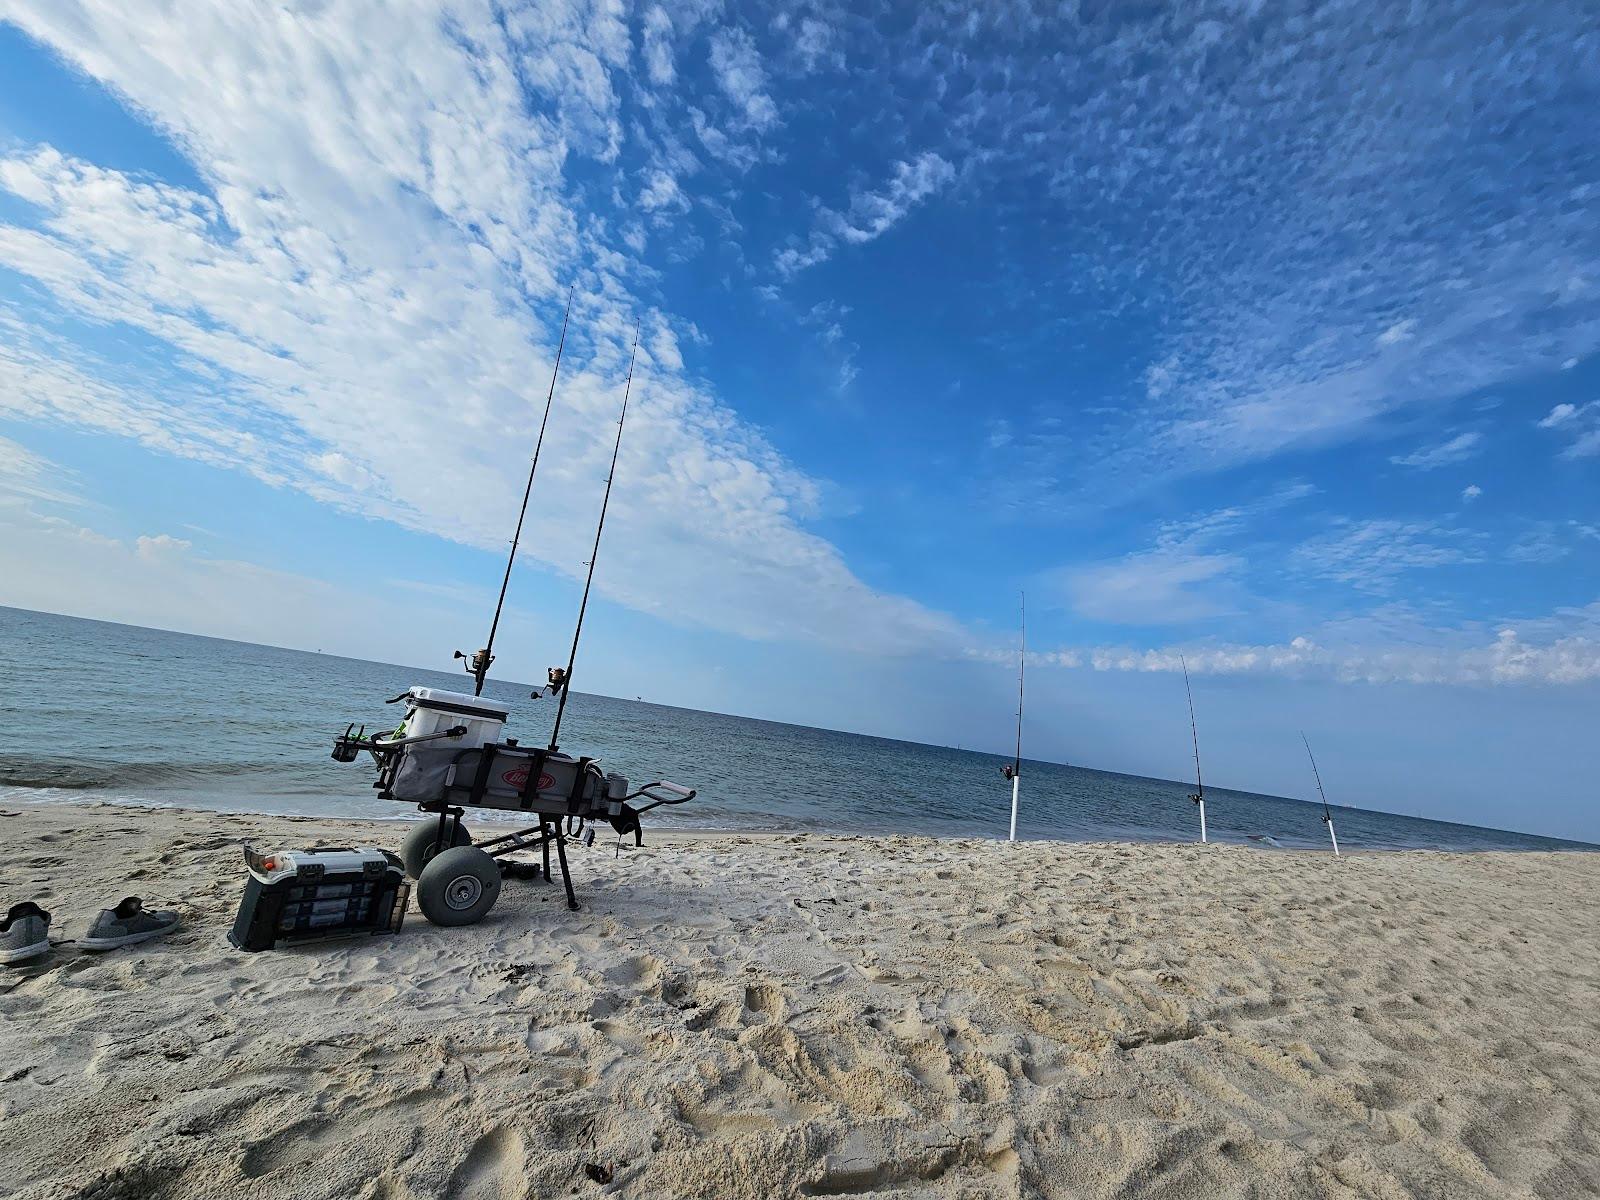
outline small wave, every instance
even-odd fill
[[[199,764],[110,762],[85,758],[61,759],[0,756],[0,786],[44,790],[90,791],[137,786],[192,787],[206,783],[240,782],[279,770],[272,765],[259,763],[213,763]]]
[[[0,786],[39,790],[96,790],[108,786],[107,781],[77,778],[66,778],[50,776],[36,778],[26,774],[19,774],[0,770]]]

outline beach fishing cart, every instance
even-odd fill
[[[551,845],[555,848],[569,908],[578,908],[568,868],[565,845],[573,838],[592,844],[595,824],[603,822],[642,845],[641,815],[656,807],[688,802],[697,792],[663,780],[630,791],[626,777],[604,771],[592,757],[572,757],[554,748],[530,748],[500,736],[509,713],[502,704],[484,697],[418,686],[388,701],[406,704],[404,721],[392,733],[369,736],[351,727],[335,740],[333,758],[351,763],[367,752],[378,766],[374,786],[381,798],[414,804],[428,816],[406,837],[399,854],[406,873],[417,881],[418,906],[433,924],[464,925],[479,921],[496,903],[507,855],[539,850],[543,860],[537,870],[549,881]],[[527,815],[527,825],[475,842],[462,820],[467,808],[491,809]]]
[[[482,696],[552,405],[572,303],[571,292],[521,506],[486,644],[472,655],[454,652],[474,681],[473,694],[414,686],[387,703],[406,703],[405,718],[392,733],[369,736],[351,725],[335,740],[333,758],[351,763],[367,752],[377,763],[375,787],[382,798],[412,803],[429,816],[405,839],[400,856],[406,873],[416,880],[419,907],[429,920],[438,925],[466,925],[482,919],[496,901],[509,854],[539,849],[543,879],[550,880],[550,846],[555,846],[569,908],[578,909],[565,854],[569,837],[593,844],[593,825],[602,821],[642,845],[640,817],[654,807],[688,802],[697,792],[662,780],[631,791],[625,777],[603,771],[594,759],[560,753],[558,739],[572,681],[631,396],[639,336],[637,324],[610,463],[567,664],[549,669],[549,686],[533,696],[560,694],[548,747],[531,749],[500,735],[510,712],[504,705]],[[527,823],[505,834],[475,842],[461,820],[467,807],[493,809],[525,815]]]

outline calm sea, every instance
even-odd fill
[[[382,702],[416,683],[468,691],[464,676],[0,607],[0,800],[102,800],[234,811],[391,818],[411,816],[414,808],[374,798],[367,766],[332,761],[331,738],[353,720],[378,730],[397,723],[400,713]],[[1009,816],[1009,787],[998,773],[1003,757],[578,693],[569,701],[562,741],[638,784],[662,777],[700,789],[694,803],[652,814],[660,826],[1004,837]],[[1190,840],[1196,835],[1196,817],[1186,784],[1025,760],[1023,813],[1018,836],[1080,840]],[[1341,844],[1352,848],[1555,849],[1578,843],[1349,808],[1335,809]],[[1285,846],[1325,846],[1318,807],[1296,800],[1210,788],[1207,808],[1212,838],[1229,841],[1266,838]],[[528,685],[490,680],[485,693],[509,704],[508,734],[529,743],[545,740],[554,704],[530,699]]]

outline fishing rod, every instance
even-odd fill
[[[474,696],[481,695],[488,670],[493,660],[492,650],[518,547],[553,399],[554,390],[559,373],[575,287],[569,293],[561,333],[544,411],[504,574],[486,645],[472,656],[465,669],[475,678]],[[453,655],[457,659],[464,659],[468,657],[459,650]]]
[[[1202,844],[1208,841],[1207,832],[1204,795],[1196,720],[1192,696],[1192,691],[1184,657],[1180,654],[1180,664],[1182,668],[1191,719],[1191,729],[1196,770],[1197,792],[1188,798],[1198,805],[1200,821]]]
[[[560,699],[548,749],[554,753],[558,748],[559,731],[567,700],[571,693],[571,680],[591,587],[614,478],[628,406],[639,338],[639,324],[636,320],[635,334],[616,437],[593,546],[567,667],[561,678]]]
[[[1324,811],[1321,819],[1327,825],[1335,857],[1340,857],[1339,849],[1333,820],[1313,754],[1306,736],[1302,730],[1302,738],[1311,764]]]
[[[1012,796],[1009,840],[1014,842],[1016,838],[1020,775],[1020,753],[1022,734],[1026,648],[1025,597],[1024,591],[1020,596],[1019,696],[1017,714],[1017,731],[1015,756],[1011,772]]]

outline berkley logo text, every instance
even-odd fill
[[[502,783],[519,790],[525,788],[529,775],[527,768],[516,768],[501,774]],[[554,778],[547,773],[541,773],[538,782],[538,790],[545,790],[554,786]]]

